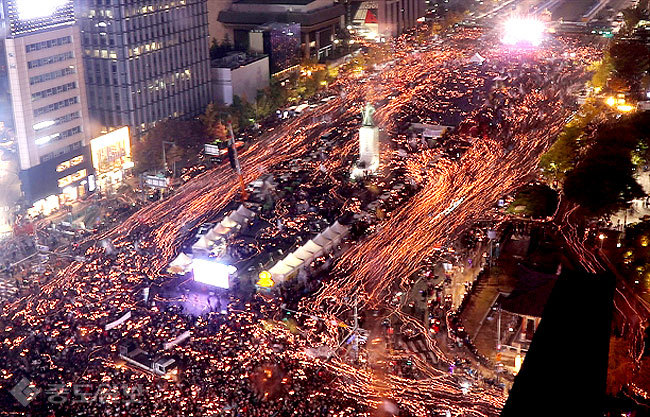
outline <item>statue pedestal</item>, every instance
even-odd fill
[[[353,177],[358,177],[367,175],[375,172],[379,166],[379,128],[376,126],[361,126],[359,133],[359,160],[353,169],[352,174]]]
[[[379,163],[379,128],[375,126],[361,126],[359,133],[359,150],[360,154],[359,161],[359,166],[373,167],[377,167]]]

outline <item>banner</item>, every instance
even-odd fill
[[[129,311],[120,318],[110,323],[105,326],[105,330],[109,330],[114,328],[120,325],[126,321],[130,318],[131,318],[131,311]]]
[[[190,332],[189,330],[184,332],[172,341],[164,344],[164,350],[167,350],[174,346],[175,346],[180,343],[186,339],[190,337]]]
[[[205,144],[204,147],[204,153],[209,156],[220,156],[221,154],[221,150],[217,145],[209,144]]]

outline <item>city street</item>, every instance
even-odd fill
[[[2,305],[0,337],[0,403],[20,407],[8,393],[24,376],[39,388],[62,384],[48,393],[60,395],[74,383],[113,386],[137,383],[145,393],[135,402],[63,402],[58,409],[66,415],[193,416],[497,416],[505,404],[509,384],[497,384],[493,357],[483,358],[472,343],[484,320],[492,322],[487,300],[499,292],[493,281],[475,281],[497,257],[505,217],[498,202],[537,176],[539,157],[547,151],[576,109],[574,94],[590,76],[587,68],[603,55],[590,36],[547,36],[540,45],[510,45],[502,42],[500,22],[511,8],[492,11],[482,25],[454,25],[434,37],[427,22],[381,46],[387,59],[362,71],[343,72],[299,114],[272,127],[265,126],[238,151],[245,194],[236,173],[226,162],[213,164],[159,201],[147,204],[132,214],[126,200],[110,209],[98,204],[107,221],[101,229],[65,241],[66,262],[52,262],[36,291],[25,291]],[[272,267],[334,226],[344,231],[339,239],[292,274],[278,275]],[[170,264],[182,253],[189,259],[203,259],[237,271],[226,273],[226,287],[217,289],[195,280],[197,271],[170,272]],[[362,127],[379,129],[379,167],[371,175],[353,177],[359,158],[359,133]],[[140,371],[122,351],[133,345],[157,358],[175,358],[174,372]],[[453,127],[437,139],[414,135],[413,123]],[[43,395],[30,404],[33,416],[49,416],[54,408]],[[221,225],[229,230],[200,252],[195,244]],[[0,279],[0,296],[16,294],[15,278]],[[462,325],[461,307],[470,307],[471,333],[467,334]],[[239,223],[233,220],[236,212],[253,213]],[[266,271],[271,285],[259,285]]]

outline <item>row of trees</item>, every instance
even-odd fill
[[[183,160],[191,159],[200,149],[202,145],[206,143],[207,135],[205,127],[199,120],[173,120],[169,119],[159,123],[142,138],[133,144],[133,154],[136,165],[135,170],[139,173],[161,169],[166,164],[163,160],[163,146],[165,146],[165,152],[167,159],[167,164],[170,166]],[[175,143],[170,145],[164,142]]]
[[[234,96],[231,106],[210,104],[203,115],[197,120],[167,120],[159,123],[142,138],[134,144],[134,156],[137,173],[162,169],[165,164],[163,160],[163,145],[164,147],[168,166],[183,160],[190,160],[196,156],[205,143],[215,143],[224,142],[227,138],[226,123],[231,122],[235,133],[265,118],[291,103],[296,103],[311,97],[336,77],[336,72],[330,70],[314,61],[308,60],[301,65],[301,71],[290,76],[288,80],[281,82],[273,79],[267,88],[258,91],[257,96],[250,101],[245,97]],[[165,145],[167,141],[175,145]]]
[[[650,115],[646,113],[639,113],[626,118],[600,126],[595,136],[594,141],[578,164],[566,177],[564,184],[564,193],[571,200],[579,204],[589,214],[596,216],[606,215],[628,207],[630,202],[634,199],[642,197],[646,194],[636,180],[637,164],[645,163],[648,159],[648,145],[650,137],[647,127],[650,122]]]
[[[558,137],[557,141],[553,145],[540,159],[540,166],[546,178],[552,182],[563,182],[567,174],[575,168],[579,160],[583,148],[590,138],[587,128],[601,112],[601,109],[593,103],[587,103],[565,127]]]
[[[563,184],[565,196],[580,205],[588,215],[600,216],[609,214],[629,206],[630,201],[645,194],[635,178],[639,165],[646,165],[650,155],[647,150],[650,137],[645,130],[650,117],[643,113],[625,116],[613,121],[606,122],[607,108],[602,102],[593,99],[584,105],[576,116],[565,128],[556,142],[540,160],[540,166],[548,181]],[[591,82],[592,87],[609,95],[625,94],[628,100],[639,98],[644,90],[650,87],[650,52],[645,44],[634,40],[629,36],[638,22],[647,13],[639,8],[625,10],[626,26],[623,31],[626,37],[618,36],[612,41],[601,61],[592,67],[593,75]]]

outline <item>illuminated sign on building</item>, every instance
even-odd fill
[[[46,17],[53,15],[61,8],[66,6],[69,2],[68,0],[15,0],[15,4],[20,20],[28,20]]]
[[[87,176],[87,171],[85,168],[74,173],[59,179],[58,180],[58,186],[62,189],[74,182],[82,179]]]
[[[10,21],[10,34],[14,36],[19,35],[74,22],[73,0],[7,0],[7,6],[6,14]]]
[[[80,155],[78,156],[73,158],[69,160],[63,162],[58,165],[57,164],[56,170],[57,172],[61,172],[65,171],[65,170],[78,165],[82,163],[84,159],[84,155]]]
[[[94,139],[90,141],[91,152],[93,165],[97,173],[103,173],[122,169],[126,166],[130,166],[131,158],[130,135],[128,126],[121,128]]]
[[[169,179],[164,177],[152,176],[151,175],[145,177],[145,184],[148,186],[155,188],[165,189],[169,187]]]

